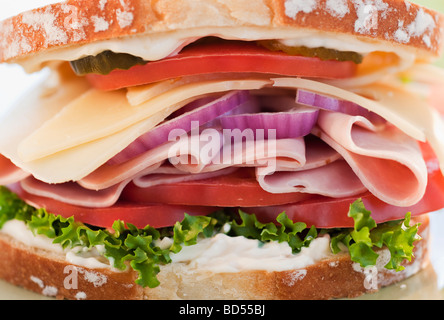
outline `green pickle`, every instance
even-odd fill
[[[112,71],[116,69],[127,70],[134,66],[147,64],[148,62],[139,57],[123,53],[115,53],[111,51],[105,51],[95,56],[90,56],[74,61],[70,62],[72,68],[76,74],[81,76],[92,73],[103,75],[107,75]],[[316,57],[322,60],[351,61],[357,64],[363,63],[363,56],[355,52],[345,52],[322,47],[318,48],[310,48],[302,46],[294,47],[287,46],[277,41],[269,40],[267,41],[257,41],[258,45],[266,48],[271,51],[281,51],[291,55],[296,55],[308,57]]]
[[[115,53],[111,51],[105,51],[95,56],[88,56],[84,58],[74,61],[70,62],[72,68],[76,74],[81,76],[92,73],[103,75],[108,75],[112,70],[118,69],[127,70],[136,65],[143,65],[148,63],[142,59],[129,54],[119,53]]]
[[[357,64],[362,64],[364,57],[360,54],[355,52],[347,51],[340,51],[323,47],[315,48],[309,48],[304,46],[300,46],[294,47],[287,46],[277,41],[271,40],[267,41],[258,41],[258,44],[272,51],[281,51],[290,55],[295,55],[309,57],[316,57],[322,60],[351,61]]]

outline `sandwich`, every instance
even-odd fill
[[[444,127],[437,103],[430,98],[443,84],[442,72],[431,64],[442,54],[444,18],[440,13],[404,0],[252,0],[248,1],[210,0],[69,0],[19,14],[0,22],[0,62],[20,65],[29,73],[44,71],[47,77],[0,115],[0,279],[41,294],[62,299],[277,299],[281,300],[349,298],[371,293],[415,275],[428,264],[429,214],[444,208]]]

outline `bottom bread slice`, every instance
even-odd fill
[[[429,219],[426,215],[412,220],[413,223],[421,222],[420,233],[422,239],[415,244],[414,259],[404,262],[405,270],[398,272],[383,268],[390,258],[388,249],[380,249],[377,266],[364,268],[350,259],[349,253],[342,253],[300,269],[283,271],[245,271],[233,273],[216,273],[192,268],[186,263],[173,263],[161,267],[158,277],[160,285],[154,289],[144,288],[134,283],[138,275],[131,271],[122,272],[111,269],[95,269],[73,265],[66,261],[65,255],[50,251],[29,247],[5,234],[0,234],[0,278],[17,286],[48,296],[64,299],[112,300],[157,299],[167,300],[174,299],[234,300],[243,299],[253,300],[318,299],[327,299],[359,296],[366,293],[375,292],[382,288],[403,280],[417,273],[428,264]]]

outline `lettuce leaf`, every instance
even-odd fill
[[[25,220],[29,220],[32,216],[35,211],[35,209],[24,202],[15,194],[5,187],[0,186],[0,229],[2,229],[5,223],[13,219]]]
[[[372,266],[376,266],[379,255],[375,252],[375,248],[387,247],[390,251],[391,257],[385,268],[400,271],[405,269],[401,264],[406,260],[411,261],[413,256],[414,242],[421,239],[418,234],[419,224],[410,227],[411,213],[407,213],[404,221],[394,221],[378,225],[371,217],[371,213],[365,209],[363,202],[361,198],[351,205],[348,215],[354,219],[354,230],[342,230],[331,239],[331,244],[332,252],[337,253],[341,250],[340,243],[346,246],[350,252],[351,260],[358,263],[363,267]]]
[[[288,243],[292,250],[296,254],[318,237],[327,234],[331,237],[331,248],[333,253],[339,253],[344,247],[349,249],[352,260],[359,263],[364,267],[376,264],[378,256],[374,249],[385,246],[390,250],[391,259],[386,267],[390,269],[402,270],[402,261],[411,259],[413,255],[413,242],[418,240],[418,225],[410,226],[410,213],[405,220],[386,223],[377,226],[362,202],[358,200],[350,206],[349,216],[355,220],[354,229],[317,230],[314,226],[308,228],[305,223],[294,222],[284,213],[280,213],[275,222],[261,223],[256,216],[240,211],[237,215],[229,211],[220,210],[208,216],[191,216],[184,213],[184,219],[170,228],[156,229],[149,226],[141,229],[122,221],[115,221],[110,230],[91,227],[75,221],[74,219],[52,214],[43,209],[37,209],[30,206],[5,187],[0,187],[0,230],[8,220],[16,219],[25,222],[33,233],[46,236],[64,248],[72,248],[78,246],[90,248],[99,245],[105,247],[104,255],[118,270],[125,270],[129,267],[139,273],[136,283],[144,287],[154,288],[160,284],[157,278],[161,265],[171,263],[170,253],[179,253],[184,246],[195,245],[200,238],[211,237],[217,233],[223,232],[230,236],[241,236],[265,243],[273,241]],[[155,243],[164,237],[172,238],[172,246],[162,249]]]
[[[248,214],[241,211],[239,213],[242,223],[233,222],[231,226],[231,231],[230,235],[235,236],[243,236],[247,238],[260,240],[262,242],[278,241],[279,243],[286,242],[290,245],[294,254],[299,253],[303,247],[308,247],[311,241],[318,236],[317,229],[313,226],[308,230],[306,224],[299,222],[295,223],[289,219],[286,213],[281,213],[276,220],[277,223],[270,223],[264,224],[258,221],[256,215],[252,214]]]

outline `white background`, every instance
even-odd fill
[[[23,72],[22,67],[0,64],[0,110],[6,108],[28,87],[35,82],[39,75],[30,76]],[[13,16],[21,12],[31,9],[54,3],[60,2],[60,0],[6,0],[2,0],[0,6],[0,20]]]

